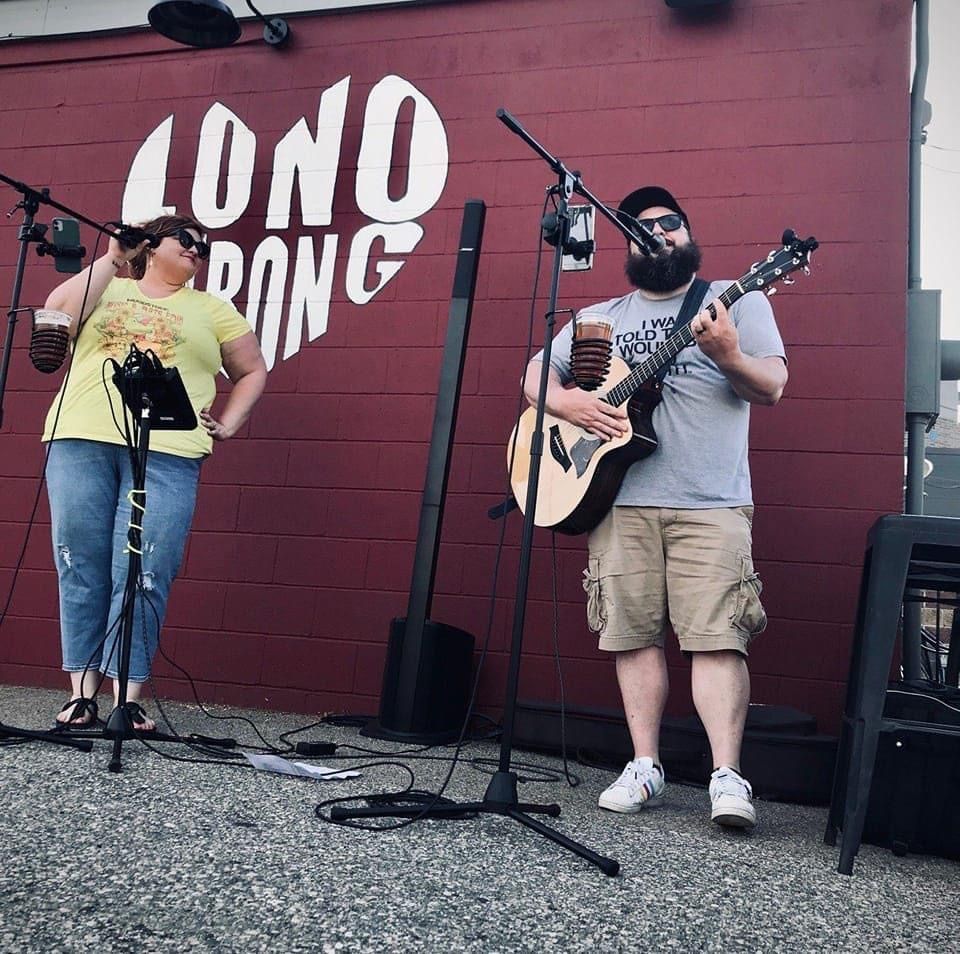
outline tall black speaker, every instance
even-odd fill
[[[456,740],[468,705],[473,637],[465,631],[429,620],[448,477],[485,216],[485,204],[480,200],[468,200],[465,204],[422,503],[407,615],[392,621],[378,717],[363,730],[365,735],[422,743]]]

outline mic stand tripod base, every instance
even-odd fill
[[[125,706],[117,706],[112,711],[107,721],[102,733],[105,738],[116,739],[132,739],[136,735],[133,724],[132,718]]]
[[[38,731],[9,726],[0,722],[0,739],[20,739],[26,741],[43,741],[78,749],[85,752],[92,751],[92,742],[87,739],[73,737],[67,733],[54,730]]]
[[[559,816],[561,809],[557,804],[541,805],[517,802],[517,775],[512,772],[497,771],[492,777],[482,802],[461,802],[439,803],[427,809],[415,806],[390,808],[383,806],[347,809],[341,806],[331,807],[331,820],[336,821],[382,817],[391,818],[460,818],[469,813],[499,814],[512,818],[600,868],[607,876],[616,876],[619,871],[619,862],[602,856],[533,818],[529,814],[544,814],[554,817]]]

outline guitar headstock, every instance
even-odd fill
[[[752,265],[748,273],[738,282],[744,293],[754,290],[760,290],[769,295],[775,294],[775,284],[781,281],[785,284],[792,284],[793,280],[788,277],[792,272],[802,269],[808,275],[811,254],[820,245],[814,237],[800,239],[792,229],[787,229],[783,234],[781,247],[771,251],[765,259]]]

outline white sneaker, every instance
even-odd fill
[[[652,807],[662,802],[665,783],[662,768],[653,762],[652,757],[644,757],[628,762],[618,779],[600,794],[598,803],[601,808],[623,813],[635,813],[646,807]]]
[[[752,789],[748,781],[732,768],[727,766],[721,766],[712,773],[709,788],[712,807],[711,820],[723,826],[751,829],[756,825],[756,814],[752,801]]]

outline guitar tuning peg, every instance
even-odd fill
[[[769,298],[776,294],[777,290],[776,286],[770,286],[765,293]]]
[[[805,275],[810,275],[810,270],[809,266],[804,266],[802,269]]]
[[[795,279],[791,277],[787,276],[782,279],[784,285],[791,285],[795,283]]]

